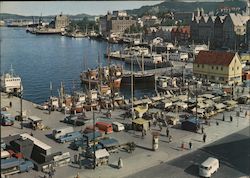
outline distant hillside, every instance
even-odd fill
[[[3,20],[8,20],[12,19],[15,20],[21,19],[26,20],[24,19],[28,20],[32,20],[33,18],[35,19],[39,19],[40,16],[26,16],[14,14],[4,13],[0,13],[0,19]],[[83,14],[71,15],[67,15],[73,20],[77,20],[82,19],[86,17],[90,19],[94,19],[94,16],[92,16],[82,13]],[[43,16],[41,17],[45,20],[50,20],[55,19],[53,18],[57,15],[52,15],[48,16]]]
[[[130,14],[138,15],[140,16],[146,12],[163,12],[171,10],[171,11],[182,12],[191,12],[198,8],[202,8],[206,11],[204,12],[214,11],[214,12],[218,9],[224,7],[238,7],[242,9],[245,9],[246,5],[246,2],[241,0],[235,0],[220,2],[187,2],[172,0],[173,1],[170,0],[163,2],[162,3],[151,6],[142,6],[141,8],[132,10],[128,10],[126,11]]]

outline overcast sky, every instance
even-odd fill
[[[138,8],[144,5],[151,5],[159,3],[163,1],[60,1],[56,1],[48,2],[50,1],[45,2],[41,1],[35,2],[36,1],[30,2],[5,2],[1,1],[0,8],[0,12],[3,13],[10,13],[22,15],[42,15],[54,15],[63,12],[63,14],[71,14],[73,15],[81,13],[85,13],[91,15],[102,15],[106,14],[108,10],[112,11],[113,10],[131,9]]]

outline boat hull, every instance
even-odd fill
[[[155,80],[155,75],[153,74],[146,74],[142,75],[134,74],[133,79],[133,84],[137,85],[138,84],[148,84],[146,85],[154,84]],[[122,85],[131,85],[131,74],[127,75],[124,75],[122,78]]]

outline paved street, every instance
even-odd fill
[[[226,136],[239,131],[249,126],[249,116],[245,117],[235,117],[235,111],[230,112],[225,112],[226,121],[222,121],[222,113],[216,115],[211,122],[211,126],[204,126],[206,132],[208,137],[206,143],[202,143],[202,134],[185,131],[178,128],[170,128],[170,133],[173,137],[173,141],[169,144],[165,131],[166,128],[163,128],[159,141],[159,149],[156,151],[152,151],[152,136],[148,130],[148,133],[143,140],[141,137],[141,133],[132,131],[124,132],[115,132],[107,136],[118,139],[120,143],[125,143],[129,141],[133,141],[137,144],[137,148],[132,154],[122,151],[111,154],[109,161],[109,165],[96,168],[96,170],[83,169],[79,169],[79,166],[75,164],[71,164],[68,166],[60,167],[56,168],[56,173],[55,177],[75,177],[78,171],[81,177],[89,178],[93,177],[110,178],[126,177],[132,175],[137,175],[137,173],[145,170],[158,169],[159,164],[167,167],[162,170],[159,166],[159,176],[163,178],[166,173],[165,170],[169,170],[168,174],[174,177],[182,177],[195,176],[189,172],[195,172],[193,167],[187,168],[192,165],[186,157],[190,156],[194,162],[201,162],[207,157],[203,151],[197,151],[203,153],[198,157],[196,153],[195,156],[189,155],[190,150],[181,150],[180,146],[183,141],[186,145],[191,140],[193,143],[193,150],[197,150]],[[68,148],[69,143],[64,144],[60,144],[45,136],[51,133],[51,129],[67,125],[59,121],[64,118],[64,114],[57,112],[52,112],[50,116],[48,112],[36,109],[31,102],[23,100],[23,108],[28,111],[28,115],[35,115],[43,119],[44,124],[49,127],[48,130],[40,131],[38,130],[34,131],[29,128],[20,129],[20,123],[16,121],[14,126],[10,127],[1,127],[1,138],[11,134],[27,132],[28,133],[33,132],[34,136],[52,147],[53,152],[61,151],[66,152],[70,152],[73,161],[73,155],[79,153]],[[3,94],[1,102],[2,106],[7,106],[11,100],[13,105],[9,112],[15,116],[20,110],[20,101],[17,97],[8,98]],[[115,110],[112,114],[114,119],[110,120],[105,119],[102,114],[97,114],[96,117],[99,120],[104,120],[108,122],[116,121],[123,122],[129,122],[128,118],[125,120],[119,115],[125,110]],[[13,175],[13,177],[18,177],[32,178],[45,175],[40,172],[32,171],[29,173],[25,173]],[[124,166],[122,169],[116,169],[117,163],[119,157],[123,158]],[[92,113],[87,111],[87,117],[92,118]],[[234,118],[233,122],[228,121],[231,114]],[[159,131],[158,125],[150,131]],[[180,162],[170,161],[179,158],[180,158]],[[81,130],[83,127],[75,127],[75,130]],[[240,173],[231,171],[238,175],[242,175]],[[215,125],[216,120],[219,124],[219,126]],[[207,149],[214,151],[213,147]],[[244,113],[247,109],[247,108],[243,109]],[[249,149],[249,145],[245,150]],[[217,149],[222,151],[225,149]],[[223,166],[220,170],[224,170]],[[242,172],[243,175],[245,168]],[[237,111],[240,108],[236,108]],[[238,140],[238,137],[234,138]],[[150,175],[148,172],[146,175]]]
[[[176,159],[148,169],[127,177],[128,178],[166,178],[164,177],[176,178],[183,177],[187,178],[198,177],[198,167],[197,165],[204,161],[208,156],[217,157],[220,161],[220,167],[218,172],[213,175],[213,178],[223,178],[221,177],[229,178],[233,178],[250,175],[250,127],[248,127],[236,133],[219,140],[205,147],[186,155]]]

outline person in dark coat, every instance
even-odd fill
[[[169,129],[167,127],[166,132],[166,136],[169,137]]]
[[[206,140],[206,136],[207,137],[206,133],[204,133],[203,137],[203,141],[205,144]]]
[[[230,122],[234,121],[233,120],[233,118],[230,114]]]
[[[190,140],[189,144],[189,148],[191,151],[192,147],[192,142]]]

